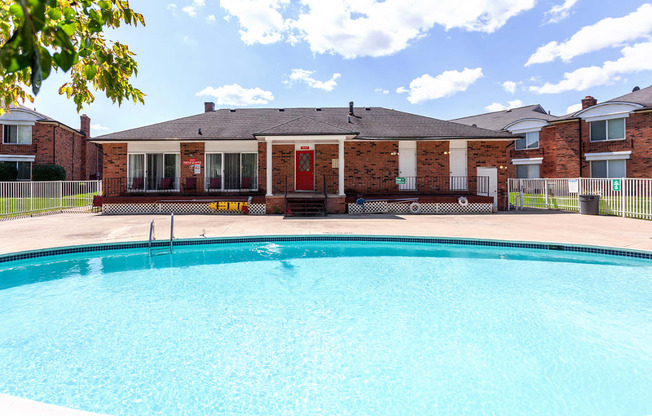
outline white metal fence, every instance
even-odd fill
[[[0,220],[5,220],[23,217],[62,212],[91,212],[93,197],[102,194],[102,181],[67,181],[27,182],[17,181],[15,182],[0,182]]]
[[[599,211],[601,215],[612,215],[652,220],[652,179],[615,178],[611,179],[581,178],[572,178],[568,179],[508,179],[508,187],[509,209],[538,208],[576,211],[580,210],[579,196],[587,194],[600,196]]]

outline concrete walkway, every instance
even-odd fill
[[[318,218],[284,218],[280,216],[175,215],[175,238],[184,238],[233,236],[331,234],[431,236],[550,242],[617,247],[652,251],[652,221],[603,216],[585,216],[574,213],[564,213],[552,211],[534,210],[481,215],[334,215]],[[75,214],[60,214],[0,222],[0,254],[44,248],[108,242],[147,241],[150,221],[155,220],[156,236],[160,239],[169,238],[169,215],[133,215],[115,216],[79,213]]]

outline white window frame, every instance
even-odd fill
[[[33,142],[33,126],[30,124],[22,124],[8,123],[3,125],[0,133],[2,136],[2,145],[31,145]],[[19,143],[21,142],[11,143],[5,142],[5,136],[4,132],[6,127],[16,127],[17,131],[17,141],[20,136],[19,131],[20,128],[29,128],[30,132],[29,137],[29,143]]]
[[[179,175],[174,177],[179,180],[175,182],[175,187],[167,191],[180,191],[180,174],[181,176],[180,168],[181,160],[180,152],[158,152],[154,151],[150,152],[138,152],[128,152],[127,159],[127,180],[131,177],[129,169],[129,155],[143,155],[144,160],[143,165],[144,172],[143,177],[143,189],[136,190],[130,189],[129,183],[127,186],[127,192],[150,192],[152,193],[161,191],[156,189],[147,189],[148,169],[147,155],[152,154],[163,154],[163,160],[165,160],[165,155],[178,155],[178,162],[175,171],[178,171]]]
[[[27,163],[31,164],[29,170],[30,174],[29,178],[25,179],[26,178],[18,178],[15,180],[20,181],[31,181],[32,179],[33,171],[32,173],[33,167],[33,160],[4,160],[0,159],[0,163],[12,163],[16,164],[16,168],[18,171],[18,167],[17,164],[20,163]]]
[[[256,178],[256,187],[247,189],[245,190],[256,191],[259,189],[258,166],[258,152],[236,151],[218,152],[214,151],[210,151],[204,153],[204,166],[206,167],[204,170],[204,186],[206,190],[217,190],[231,192],[239,191],[243,188],[233,189],[225,189],[225,164],[224,157],[225,153],[236,153],[240,155],[239,160],[240,170],[239,172],[241,180],[242,178],[243,169],[242,158],[242,154],[255,154],[256,156],[255,174]],[[210,184],[208,180],[207,157],[209,154],[213,155],[217,154],[221,155],[221,167],[220,176],[221,174],[220,188],[210,188]]]
[[[596,159],[590,161],[590,177],[593,178],[593,163],[596,162],[605,162],[606,164],[606,169],[607,177],[605,178],[596,178],[599,179],[604,179],[619,178],[620,176],[619,177],[615,177],[609,176],[609,164],[616,161],[620,162],[621,161],[625,163],[625,175],[627,171],[627,159]]]
[[[537,163],[523,163],[519,164],[516,164],[517,168],[517,172],[518,172],[518,167],[524,166],[528,167],[528,177],[526,178],[519,178],[517,173],[517,177],[519,179],[540,179],[541,177],[541,164]],[[530,177],[529,175],[529,171],[531,166],[537,166],[539,169],[539,174],[536,178],[534,177]]]
[[[589,129],[590,143],[610,142],[624,140],[626,139],[627,117],[616,117],[614,118],[609,118],[598,120],[593,120],[589,122]],[[613,120],[620,120],[621,118],[623,121],[623,137],[616,139],[609,139],[609,122]],[[596,122],[605,122],[605,135],[606,135],[604,140],[593,140],[592,133],[592,123]]]
[[[522,151],[539,149],[540,147],[540,130],[537,130],[533,131],[521,132],[527,136],[523,138],[525,141],[525,147],[523,148],[516,148],[518,140],[515,143],[515,150],[518,151]],[[537,147],[528,147],[528,135],[533,133],[537,133]]]

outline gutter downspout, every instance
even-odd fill
[[[53,155],[52,164],[56,164],[56,128],[59,127],[55,125],[53,128],[52,140],[53,146]]]
[[[75,166],[75,134],[73,133],[71,133],[72,147],[72,179],[70,180],[75,180],[75,170],[74,172]]]
[[[578,121],[579,123],[579,176],[581,179],[582,175],[582,159],[583,155],[582,134],[582,121],[581,117]]]

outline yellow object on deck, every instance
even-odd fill
[[[248,209],[248,202],[230,202],[224,201],[222,202],[214,202],[209,204],[209,208],[213,210],[220,211],[244,211]]]

